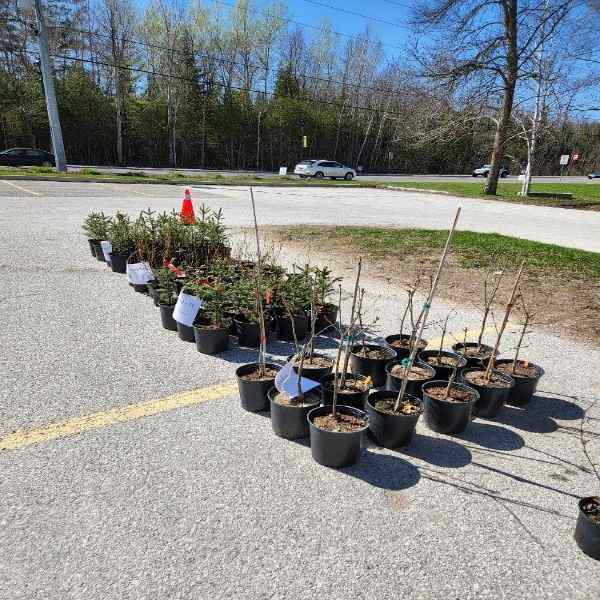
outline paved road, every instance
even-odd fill
[[[596,599],[600,581],[598,564],[580,554],[572,539],[577,497],[598,492],[579,439],[583,410],[600,395],[599,352],[539,331],[529,339],[528,357],[547,368],[540,392],[527,410],[506,407],[495,421],[475,420],[462,437],[436,435],[420,423],[414,443],[403,451],[388,451],[369,445],[359,466],[337,471],[316,466],[306,445],[273,437],[267,416],[244,413],[234,393],[168,410],[168,399],[154,416],[142,417],[146,401],[231,381],[237,364],[254,359],[254,354],[235,347],[220,358],[203,356],[159,326],[158,314],[148,299],[132,291],[124,279],[91,258],[79,227],[89,209],[136,211],[147,206],[169,210],[179,205],[177,188],[113,186],[28,185],[25,192],[0,184],[3,226],[0,232],[3,348],[0,371],[0,439],[16,430],[69,420],[74,435],[35,443],[30,436],[19,449],[0,451],[0,597],[13,600],[128,599],[280,599],[441,598],[482,599],[517,598]],[[380,335],[395,330],[400,307],[396,291],[374,281],[366,281],[368,316],[381,316]],[[257,190],[260,218],[274,221],[294,204],[289,220],[314,212],[320,190],[308,196],[270,197]],[[222,206],[231,225],[247,223],[249,207],[225,189],[202,196],[213,206]],[[583,425],[591,456],[600,453],[600,406]],[[458,306],[451,330],[476,326],[478,316]],[[364,215],[393,210],[394,203],[370,196]],[[348,221],[359,203],[344,199],[336,215]],[[118,424],[109,412],[120,406],[129,417]],[[291,351],[285,343],[270,348],[279,359]],[[444,316],[450,307],[435,303],[433,320]],[[98,426],[79,434],[87,421]],[[326,352],[333,351],[326,340],[320,340]],[[97,415],[81,424],[81,415]]]
[[[188,175],[220,175],[226,177],[231,177],[245,175],[254,175],[258,177],[272,177],[277,174],[273,172],[233,170],[203,169],[177,169],[138,167],[121,168],[117,167],[103,167],[80,165],[69,165],[69,168],[75,171],[85,168],[101,171],[120,173],[131,171],[143,172],[149,174],[166,174],[172,172],[177,172]],[[358,180],[362,181],[416,181],[445,182],[450,181],[465,182],[482,181],[481,177],[474,179],[471,174],[427,175],[380,174],[360,174]],[[541,176],[533,178],[535,182],[542,183],[581,183],[600,184],[600,179],[590,181],[586,176],[567,176],[563,177],[553,176]],[[518,181],[518,176],[510,175],[502,181]]]

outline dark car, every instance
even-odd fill
[[[28,148],[13,148],[0,152],[0,166],[55,166],[55,159],[52,154],[43,150]]]
[[[596,171],[588,174],[588,179],[591,179],[600,178],[600,171]]]

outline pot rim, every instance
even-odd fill
[[[270,402],[282,407],[285,409],[300,410],[304,410],[308,408],[311,410],[320,406],[320,397],[314,405],[305,406],[301,405],[281,404],[275,401],[272,397],[274,390],[278,392],[277,388],[273,385],[267,392],[267,396]],[[316,387],[312,389],[311,388],[310,392],[320,393],[320,387]]]
[[[388,396],[395,398],[398,396],[398,392],[389,390],[377,390],[370,393],[367,399],[367,402],[370,408],[382,415],[394,418],[402,418],[406,419],[420,416],[424,412],[423,402],[417,397],[411,394],[405,393],[404,398],[408,397],[411,399],[411,403],[418,407],[418,412],[412,415],[396,414],[391,414],[380,411],[371,403],[371,399],[378,395],[383,397]]]
[[[355,348],[362,347],[363,343],[358,343],[353,345],[351,350],[351,354],[361,359],[366,360],[370,360],[376,362],[387,362],[394,359],[396,356],[396,352],[393,348],[388,345],[381,344],[375,343],[365,343],[364,346],[369,348],[376,349],[380,349],[386,351],[390,356],[386,358],[372,358],[360,356],[355,352]]]
[[[600,496],[588,496],[586,497],[581,497],[578,503],[578,509],[580,514],[588,521],[590,525],[599,529],[600,529],[600,523],[596,523],[591,520],[588,514],[584,512],[582,507],[583,503],[593,500],[600,504]]]
[[[497,376],[501,379],[503,379],[508,383],[512,383],[512,384],[508,391],[515,387],[516,383],[514,378],[509,375],[503,373],[492,368],[492,373]],[[464,379],[464,374],[475,371],[485,371],[485,367],[474,366],[476,367],[467,367],[460,370],[460,375],[461,379]],[[467,382],[466,385],[474,388],[477,387],[483,388],[491,390],[500,388],[490,388],[483,386],[479,386],[471,382]]]
[[[468,361],[466,357],[453,351],[446,350],[442,350],[441,354],[446,356],[455,357],[459,359],[460,363],[464,363],[465,364],[460,364],[455,368],[461,369],[466,366]],[[439,352],[439,350],[430,349],[428,350],[422,350],[419,356],[420,362],[424,362],[435,369],[435,368],[424,360],[422,359],[423,355],[430,356]],[[442,366],[439,368],[446,368],[450,369],[453,367],[447,366]]]
[[[358,433],[361,433],[367,429],[369,425],[367,412],[363,410],[351,406],[343,405],[337,405],[336,410],[345,414],[349,414],[354,416],[361,417],[365,420],[365,425],[357,430],[349,432],[345,431],[339,432],[335,432],[322,429],[315,425],[313,421],[314,417],[319,415],[314,415],[312,414],[318,411],[322,411],[328,409],[331,411],[332,405],[325,405],[321,406],[317,406],[309,411],[307,415],[307,419],[310,425],[323,432],[338,435],[354,435]]]
[[[402,333],[394,333],[396,334],[391,334],[385,337],[385,341],[389,344],[390,343],[388,340],[394,341],[398,339],[409,339],[412,337],[411,334]],[[420,343],[424,346],[420,349],[423,350],[427,347],[429,342],[425,338],[420,338]]]
[[[335,376],[341,376],[341,372],[334,372],[332,371],[324,376],[321,381],[322,387],[326,388],[328,383],[333,383]],[[346,378],[349,378],[360,381],[361,380],[366,381],[369,377],[361,374],[357,374],[350,372],[346,373]],[[364,393],[369,392],[372,387],[371,385],[368,389],[361,392],[356,391],[355,393]]]
[[[518,376],[508,375],[517,381],[517,379],[530,381],[531,380],[540,379],[545,373],[544,369],[539,365],[530,361],[526,361],[530,363],[528,365],[535,367],[538,371],[539,375],[535,377]],[[495,365],[500,363],[504,364],[509,363],[513,361],[513,359],[506,358],[504,359],[495,360]]]
[[[467,384],[455,381],[452,385],[454,387],[459,387],[475,394],[473,401],[458,403],[449,401],[445,399],[440,399],[429,396],[432,401],[443,402],[451,405],[455,405],[474,404],[480,399],[480,395],[479,391],[475,388]],[[442,384],[445,388],[448,384],[448,380],[431,380],[422,384],[422,390],[423,394],[427,394],[427,387],[431,387],[435,384]]]
[[[251,367],[259,367],[261,363],[255,362],[251,363],[246,363],[242,364],[236,369],[235,374],[238,379],[240,378],[239,371],[246,368]],[[282,366],[274,363],[265,362],[265,366],[276,369],[277,371],[281,370]]]
[[[401,364],[401,360],[396,359],[388,362],[385,366],[386,373],[395,379],[402,381],[404,379],[391,373],[391,369],[395,366]],[[423,367],[433,371],[432,376],[433,378],[437,373],[435,368],[428,364],[420,360],[415,360],[412,366],[419,366],[423,365]],[[424,385],[424,383],[430,381],[428,378],[423,380],[412,380],[410,381],[422,381]]]

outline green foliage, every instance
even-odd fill
[[[317,309],[323,307],[329,303],[332,295],[335,291],[335,285],[341,281],[341,277],[334,277],[330,269],[326,265],[322,268],[314,267],[314,284]]]
[[[107,238],[108,230],[111,223],[111,218],[107,216],[102,212],[90,212],[83,223],[82,228],[88,238],[98,240],[106,240]]]
[[[135,244],[133,236],[131,220],[127,215],[120,212],[117,212],[110,224],[107,231],[107,239],[111,242],[113,254],[122,255],[130,255],[135,249]]]

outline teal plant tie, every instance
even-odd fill
[[[404,367],[408,367],[410,363],[410,358],[408,357],[401,360],[401,365]]]
[[[422,307],[423,310],[429,310],[431,308],[431,304],[429,303],[424,303]]]

